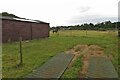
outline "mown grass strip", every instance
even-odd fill
[[[65,71],[62,77],[63,78],[77,78],[78,74],[78,72],[81,68],[83,63],[82,62],[81,57],[82,59],[83,55],[80,55],[75,61],[72,66]]]

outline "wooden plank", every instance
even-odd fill
[[[87,76],[89,78],[118,78],[118,75],[112,63],[108,58],[102,57],[91,57],[89,64]]]
[[[26,77],[27,78],[60,78],[63,73],[66,69],[69,64],[74,56],[73,54],[69,54],[61,53],[55,56],[47,62],[44,64],[42,65],[44,66],[42,66],[31,74]]]

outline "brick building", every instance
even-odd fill
[[[36,20],[25,19],[13,18],[9,18],[3,17],[1,18],[0,19],[1,21],[2,19],[2,42],[14,41],[18,41],[21,36],[22,38],[22,40],[29,40],[41,38],[49,37],[49,23],[44,22]]]

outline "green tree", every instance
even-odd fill
[[[8,17],[19,18],[21,18],[13,14],[11,14],[7,12],[2,12],[1,14],[0,12],[0,16]]]

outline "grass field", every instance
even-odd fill
[[[55,55],[68,50],[74,46],[78,44],[95,44],[100,46],[104,48],[105,50],[106,55],[107,55],[111,54],[114,58],[112,62],[116,68],[117,71],[118,69],[118,45],[117,30],[116,32],[110,31],[87,31],[87,33],[86,35],[86,31],[81,31],[75,30],[69,31],[65,30],[63,31],[59,31],[59,33],[58,34],[54,34],[50,33],[50,37],[45,39],[38,39],[27,42],[23,41],[23,65],[19,67],[15,67],[19,64],[19,44],[18,42],[10,43],[4,43],[3,46],[3,54],[2,52],[3,59],[2,57],[3,61],[2,64],[3,78],[14,78],[23,77],[28,74],[32,72],[35,69],[39,67],[43,64],[49,59]],[[77,62],[79,60],[78,58],[74,64],[76,66],[74,66],[68,70],[69,71],[64,74],[65,77],[76,77],[77,72],[79,69],[80,67],[78,66],[82,64]]]

